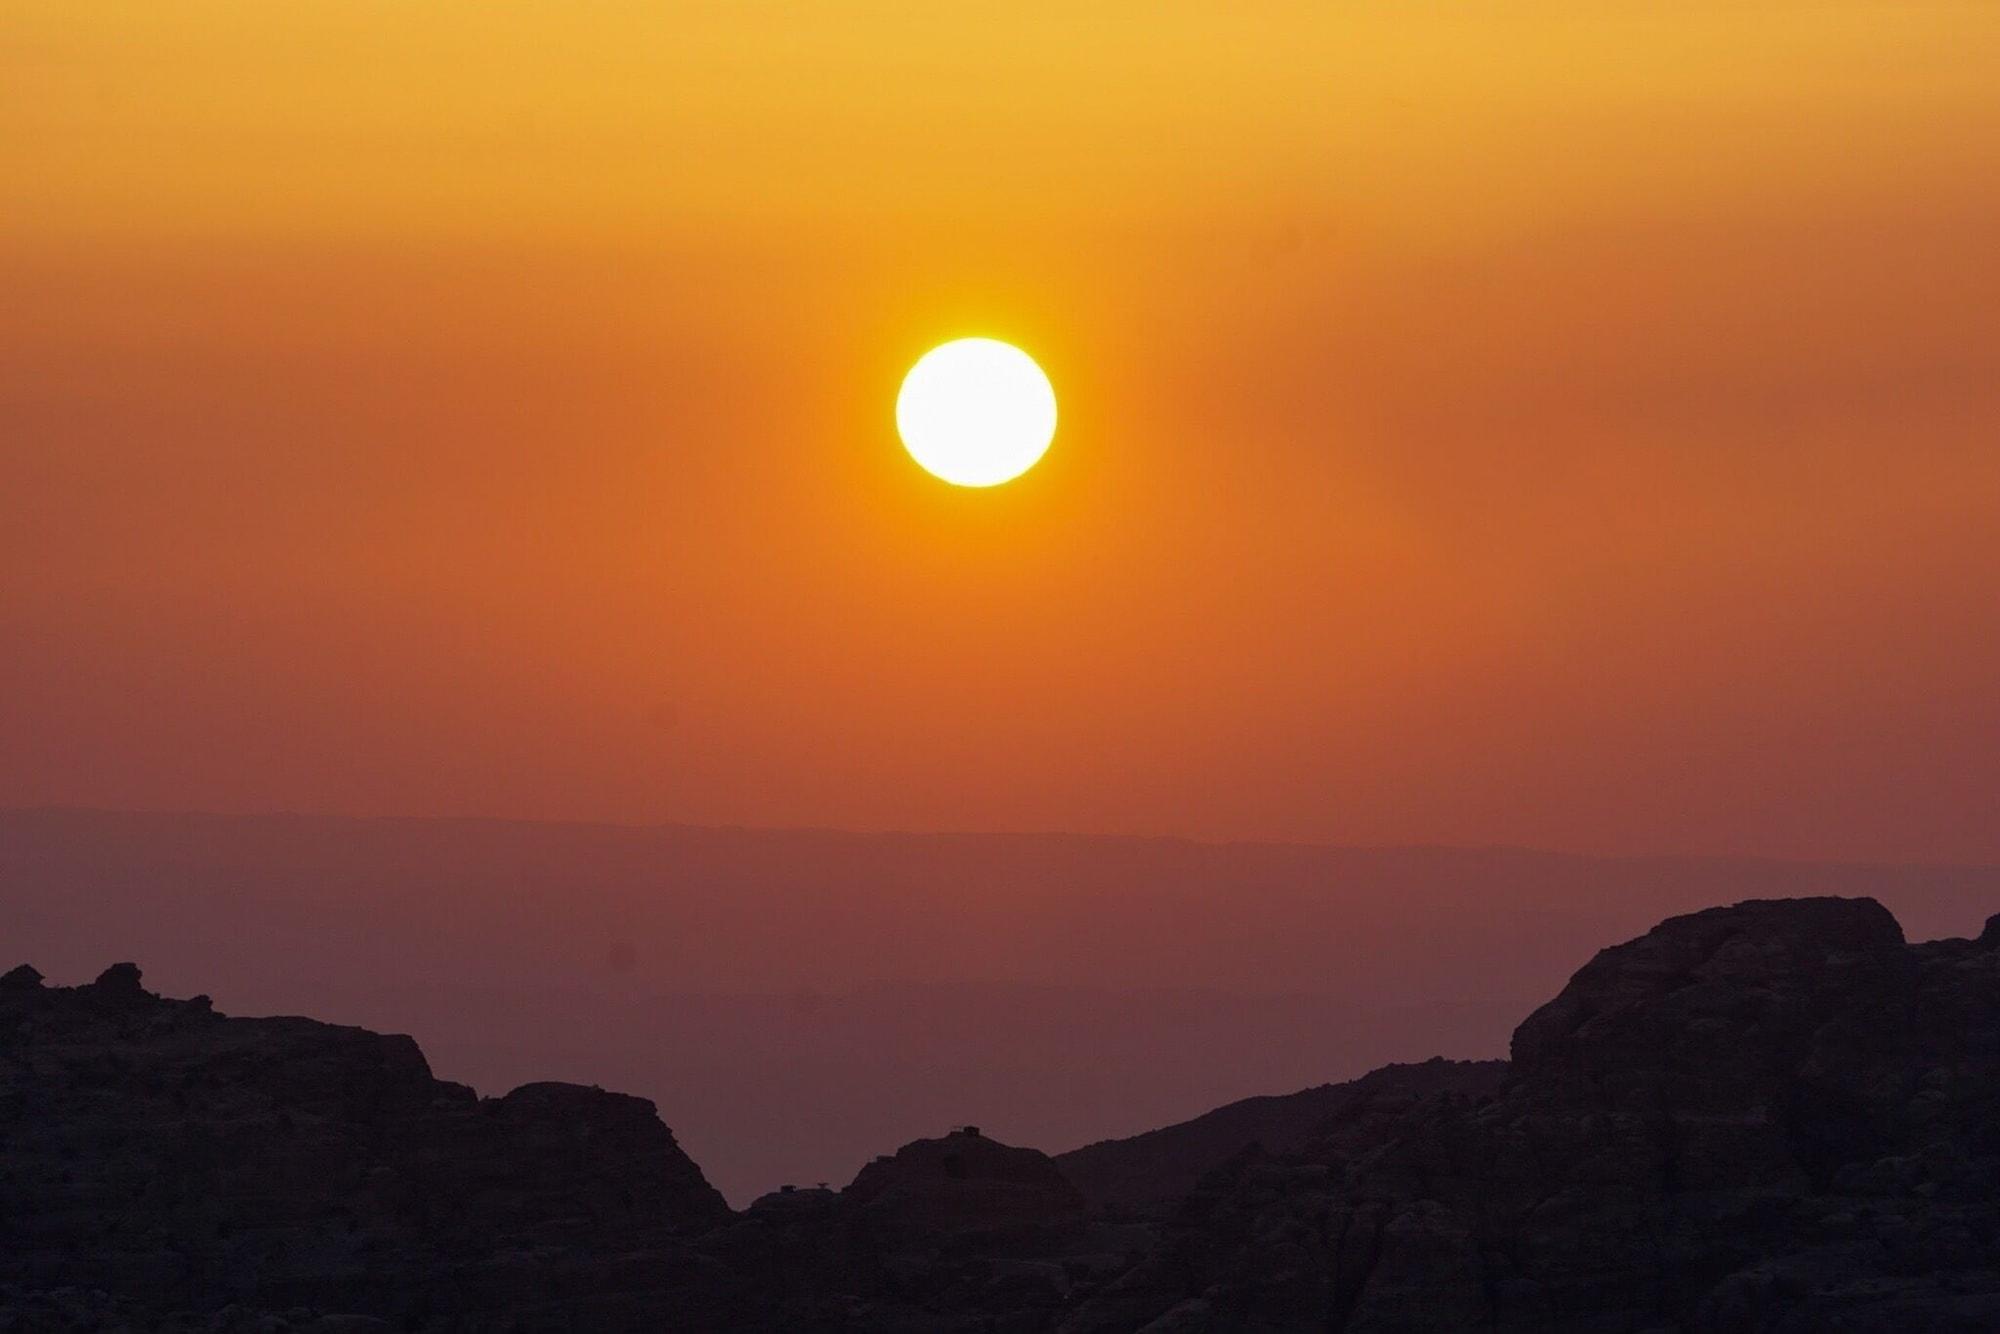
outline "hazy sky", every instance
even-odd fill
[[[974,829],[1052,828],[1268,838],[2000,861],[2000,9],[1990,4],[665,4],[10,0],[0,21],[0,802]],[[995,492],[958,492],[917,471],[893,436],[896,382],[927,346],[969,332],[1015,340],[1048,368],[1064,415],[1045,463]]]

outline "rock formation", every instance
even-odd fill
[[[1034,1150],[1002,1145],[968,1126],[941,1138],[916,1141],[865,1166],[843,1195],[863,1208],[865,1217],[905,1230],[934,1230],[1013,1223],[1055,1223],[1083,1214],[1084,1197],[1047,1156]]]
[[[1346,1083],[1324,1085],[1289,1095],[1254,1097],[1220,1107],[1195,1119],[1123,1139],[1104,1141],[1059,1155],[1055,1163],[1093,1204],[1148,1208],[1186,1196],[1208,1174],[1253,1145],[1277,1154],[1302,1150],[1326,1122],[1339,1116],[1353,1120],[1397,1115],[1421,1100],[1440,1093],[1484,1094],[1497,1090],[1509,1068],[1505,1061],[1448,1061],[1436,1058],[1419,1064],[1388,1066]]]
[[[1157,1278],[1073,1315],[1066,1330],[1122,1329],[1169,1316],[1192,1328],[1333,1328],[1345,1330],[1987,1330],[2000,1320],[2000,952],[1993,937],[1907,946],[1894,919],[1869,899],[1750,902],[1671,919],[1644,937],[1601,953],[1516,1031],[1510,1077],[1494,1096],[1437,1095],[1385,1122],[1338,1114],[1297,1154],[1246,1153],[1191,1194],[1148,1265]]]
[[[25,966],[0,981],[0,1329],[485,1329],[1249,1331],[1916,1331],[2000,1329],[2000,917],[1977,939],[1907,945],[1894,919],[1870,899],[1755,901],[1679,917],[1597,956],[1515,1031],[1510,1061],[1393,1066],[1358,1081],[1230,1106],[1182,1125],[1052,1159],[963,1129],[869,1163],[845,1189],[778,1192],[732,1215],[642,1100],[544,1083],[492,1100],[434,1079],[411,1041],[296,1019],[235,1019],[147,993],[128,964],[81,988],[51,988]]]
[[[138,968],[120,963],[86,987],[48,988],[27,968],[0,981],[0,1282],[17,1293],[99,1289],[149,1312],[217,1310],[235,1304],[361,1311],[409,1322],[440,1310],[505,1312],[566,1305],[568,1291],[586,1292],[638,1242],[670,1248],[674,1238],[727,1221],[731,1212],[643,1100],[600,1090],[540,1083],[491,1100],[434,1077],[413,1040],[295,1018],[225,1019],[200,1000],[168,1001],[142,990]]]

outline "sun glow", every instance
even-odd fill
[[[921,466],[942,480],[965,487],[989,487],[1017,478],[1041,459],[1053,438],[1058,410],[1050,381],[1030,356],[1008,343],[986,338],[965,338],[943,344],[923,356],[906,375],[896,404],[897,425],[906,449]]]

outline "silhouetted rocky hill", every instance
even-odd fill
[[[0,1329],[695,1329],[1129,1331],[1415,1330],[1624,1331],[1989,1330],[2000,1327],[2000,918],[1978,939],[1907,945],[1894,919],[1871,899],[1747,901],[1669,920],[1637,940],[1603,951],[1515,1031],[1511,1062],[1394,1066],[1352,1083],[1237,1104],[1175,1127],[1053,1159],[964,1129],[873,1161],[845,1188],[775,1192],[731,1214],[643,1101],[568,1085],[532,1085],[496,1100],[433,1079],[411,1041],[296,1019],[224,1019],[202,1002],[152,997],[128,964],[81,988],[57,989],[19,968],[0,983]]]
[[[644,1100],[594,1089],[544,1082],[490,1100],[433,1077],[413,1040],[295,1018],[223,1018],[202,998],[173,1002],[143,991],[137,967],[120,963],[86,987],[49,988],[25,965],[0,979],[0,1282],[15,1290],[103,1289],[144,1311],[211,1310],[236,1303],[373,1312],[419,1321],[432,1312],[550,1307],[600,1284],[626,1251],[717,1226],[731,1213]]]
[[[1895,914],[1912,940],[1973,934],[2000,899],[2000,867],[1814,865],[1735,858],[1594,857],[1510,849],[1304,847],[1054,834],[968,835],[614,826],[478,820],[0,810],[0,970],[22,958],[66,982],[87,980],[112,959],[136,958],[167,995],[207,992],[230,1014],[298,1014],[418,1037],[434,1071],[491,1093],[543,1078],[598,1084],[655,1100],[708,1179],[737,1207],[784,1181],[845,1180],[875,1153],[967,1120],[1052,1152],[1149,1131],[1245,1098],[1354,1078],[1393,1061],[1504,1056],[1512,1027],[1600,946],[1637,935],[1666,917],[1721,903],[1825,894],[1874,896]]]
[[[1193,1189],[1205,1175],[1252,1146],[1280,1154],[1301,1149],[1334,1117],[1394,1117],[1423,1099],[1444,1092],[1482,1094],[1497,1090],[1509,1068],[1505,1061],[1464,1062],[1435,1058],[1422,1064],[1385,1066],[1359,1079],[1283,1095],[1242,1099],[1185,1122],[1123,1139],[1102,1141],[1058,1156],[1055,1163],[1093,1204],[1150,1206],[1181,1197]]]

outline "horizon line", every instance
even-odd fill
[[[1494,854],[1586,862],[1713,863],[1878,870],[1896,869],[2000,873],[2000,862],[1966,862],[1778,856],[1739,852],[1591,852],[1519,844],[1418,841],[1398,843],[1350,843],[1274,838],[1209,838],[1182,834],[1048,829],[918,829],[903,827],[865,829],[828,825],[774,825],[676,820],[641,821],[604,818],[544,817],[459,813],[362,813],[278,808],[246,810],[96,806],[84,804],[42,803],[29,805],[0,804],[0,817],[27,815],[72,815],[224,821],[285,820],[364,824],[485,825],[606,830],[633,833],[683,832],[889,840],[1063,840],[1100,843],[1175,844],[1188,847],[1333,853],[1433,853]]]

